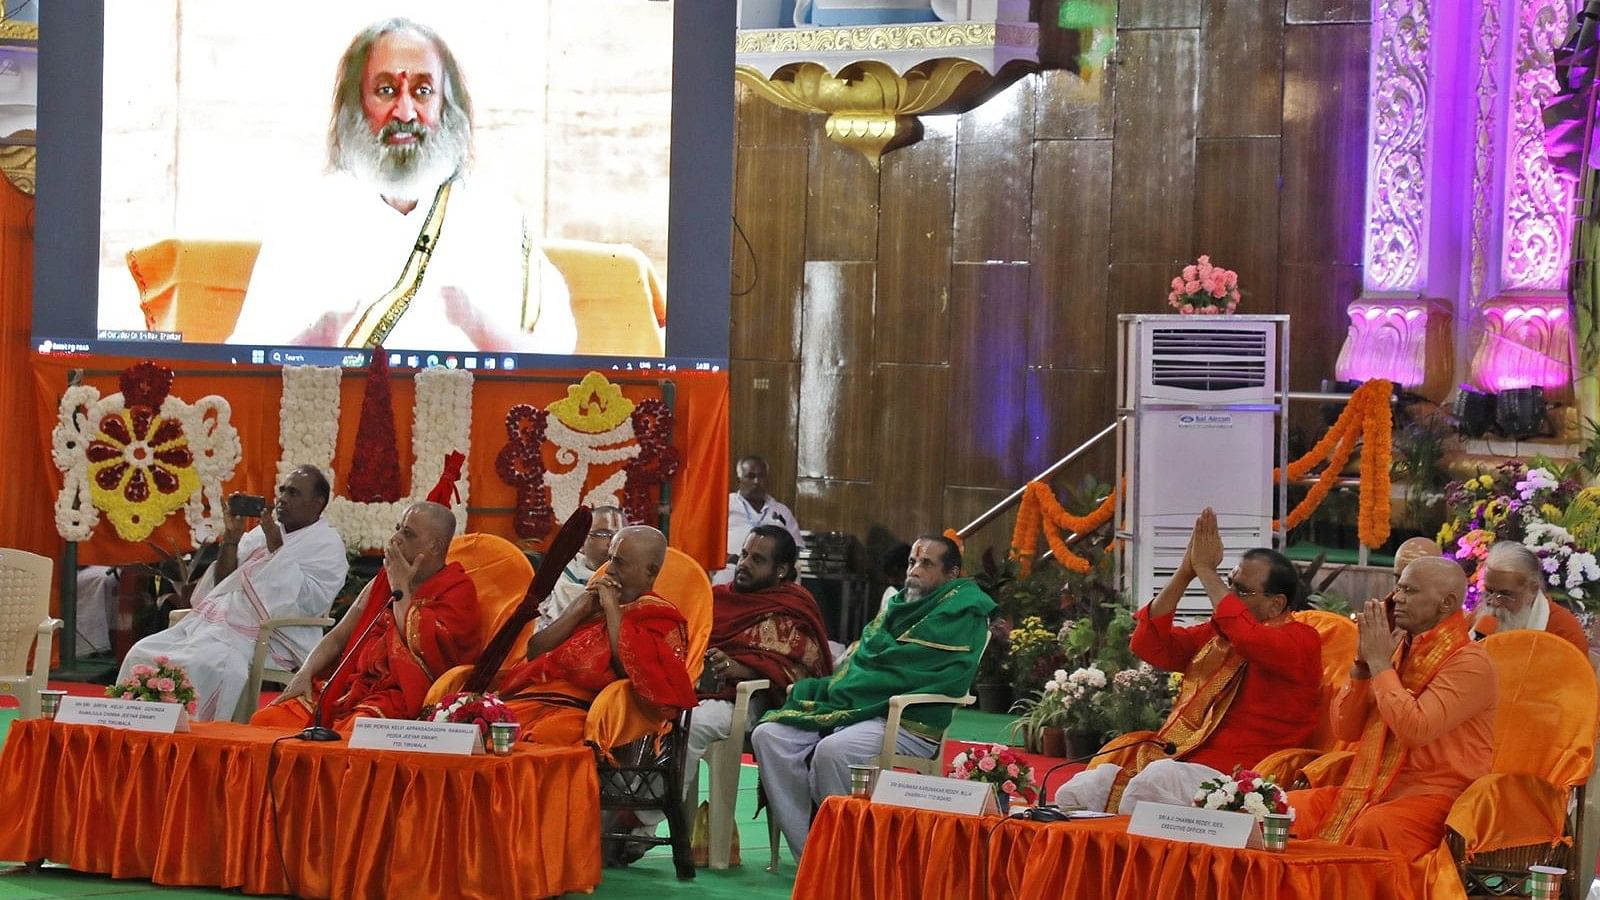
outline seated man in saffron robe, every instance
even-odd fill
[[[960,548],[948,536],[928,534],[914,542],[903,588],[866,627],[855,649],[829,676],[796,681],[785,705],[769,713],[751,735],[770,812],[797,860],[801,856],[809,831],[813,808],[828,796],[848,793],[850,765],[875,762],[884,740],[889,699],[897,694],[929,692],[962,697],[971,686],[995,604],[970,578],[962,577]],[[895,741],[900,754],[933,757],[954,713],[951,704],[928,704],[906,708]]]
[[[527,659],[502,675],[499,692],[522,725],[522,740],[559,745],[581,745],[588,711],[601,690],[616,680],[628,678],[638,698],[668,714],[695,706],[696,698],[685,663],[688,641],[686,620],[672,603],[650,591],[665,559],[667,543],[659,530],[638,524],[620,529],[613,539],[606,569],[549,627],[536,631],[527,644]]]
[[[1493,730],[1497,704],[1497,678],[1488,652],[1471,641],[1461,605],[1468,583],[1456,562],[1435,556],[1414,561],[1405,570],[1394,595],[1392,624],[1382,601],[1371,600],[1357,616],[1359,643],[1349,682],[1334,699],[1331,724],[1339,739],[1360,742],[1343,785],[1289,793],[1296,814],[1295,835],[1399,851],[1412,860],[1411,873],[1417,896],[1463,896],[1453,862],[1441,848],[1447,815],[1455,799],[1475,780],[1489,772],[1493,756]]]
[[[472,662],[481,648],[481,614],[475,586],[459,563],[444,561],[457,523],[449,508],[429,500],[409,506],[385,549],[383,568],[340,622],[315,647],[308,660],[277,699],[254,715],[250,724],[292,728],[331,723],[335,730],[348,731],[357,717],[416,718],[435,678],[454,666]],[[351,658],[332,684],[325,682],[346,656]],[[322,704],[318,724],[310,721],[319,699]]]
[[[1074,777],[1056,793],[1058,805],[1129,812],[1141,799],[1188,805],[1200,784],[1239,767],[1250,768],[1273,752],[1306,744],[1316,724],[1322,671],[1320,638],[1314,629],[1289,617],[1303,605],[1294,565],[1274,550],[1259,548],[1247,551],[1226,581],[1216,574],[1224,553],[1215,515],[1208,507],[1197,520],[1185,558],[1160,594],[1136,614],[1137,624],[1130,643],[1134,654],[1157,668],[1184,673],[1182,686],[1167,719],[1158,732],[1133,732],[1110,741],[1096,760],[1102,763]],[[1174,618],[1180,598],[1193,579],[1201,581],[1215,610],[1210,620],[1195,626],[1175,627]]]
[[[1587,657],[1589,650],[1588,634],[1573,613],[1547,596],[1542,589],[1545,575],[1539,557],[1521,542],[1503,539],[1491,546],[1484,563],[1482,604],[1472,630],[1475,639],[1494,633],[1524,629],[1544,631],[1566,640]]]
[[[831,653],[819,608],[811,593],[797,583],[797,546],[790,532],[782,526],[768,524],[753,527],[744,542],[731,584],[713,587],[713,621],[706,664],[717,680],[716,689],[700,693],[687,738],[686,771],[693,773],[710,744],[730,737],[736,686],[741,680],[764,679],[771,682],[771,688],[752,696],[749,723],[755,724],[766,709],[781,704],[792,684],[804,678],[825,676],[832,671]]]

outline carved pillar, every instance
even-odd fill
[[[1349,306],[1350,328],[1336,364],[1336,377],[1341,380],[1363,381],[1374,378],[1384,378],[1438,402],[1443,399],[1451,387],[1453,352],[1450,331],[1452,316],[1449,306],[1437,300],[1413,299],[1384,300],[1375,298],[1358,300]]]
[[[1564,38],[1570,23],[1570,7],[1566,0],[1505,0],[1485,7],[1504,19],[1504,39],[1485,60],[1484,71],[1495,73],[1504,98],[1495,98],[1493,81],[1482,105],[1499,115],[1480,113],[1479,139],[1492,134],[1488,158],[1501,161],[1499,184],[1475,177],[1473,264],[1475,337],[1469,380],[1482,389],[1492,391],[1537,385],[1565,393],[1571,382],[1571,317],[1566,293],[1571,257],[1573,185],[1555,174],[1545,155],[1541,109],[1556,89],[1551,52]],[[1486,241],[1478,243],[1479,211],[1486,197],[1500,199],[1496,230],[1484,229]]]
[[[1440,401],[1451,385],[1452,342],[1450,305],[1430,298],[1429,270],[1434,193],[1435,41],[1434,0],[1377,0],[1373,8],[1366,215],[1363,242],[1363,293],[1348,308],[1351,324],[1335,370],[1340,379],[1359,380],[1382,377]]]

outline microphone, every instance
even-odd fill
[[[1177,745],[1172,741],[1156,738],[1144,738],[1107,750],[1103,748],[1093,753],[1065,760],[1049,768],[1039,783],[1039,793],[1035,804],[1022,812],[1021,816],[1037,821],[1064,821],[1069,817],[1060,811],[1053,803],[1044,803],[1049,777],[1061,768],[1090,760],[1108,753],[1148,744],[1158,746],[1169,757],[1177,753]]]
[[[380,618],[383,610],[381,609],[368,622],[363,630],[349,646],[349,650],[326,681],[312,713],[312,724],[293,737],[300,740],[323,742],[340,740],[340,736],[336,731],[323,725],[321,716],[323,704],[327,697],[327,688],[333,684],[346,665],[355,657],[357,650]],[[385,602],[384,607],[392,607],[402,596],[402,591],[394,590]]]

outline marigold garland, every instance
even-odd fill
[[[1369,548],[1385,544],[1390,534],[1390,474],[1392,458],[1392,417],[1389,400],[1394,386],[1388,380],[1376,379],[1364,383],[1352,394],[1339,418],[1313,448],[1301,457],[1286,464],[1288,478],[1299,481],[1324,462],[1328,463],[1304,498],[1287,514],[1287,528],[1293,528],[1304,522],[1328,495],[1358,445],[1365,447],[1360,466],[1358,539]],[[1062,536],[1063,529],[1083,534],[1103,526],[1112,517],[1118,492],[1114,490],[1088,516],[1076,516],[1065,511],[1048,486],[1037,481],[1026,484],[1011,538],[1011,556],[1018,561],[1024,576],[1029,572],[1036,554],[1037,536],[1041,531],[1058,561],[1070,571],[1085,574],[1091,569],[1088,560],[1073,553]],[[1271,474],[1275,482],[1283,473],[1276,467]]]

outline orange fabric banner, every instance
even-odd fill
[[[680,470],[671,480],[669,542],[707,568],[721,568],[725,559],[727,494],[729,382],[725,373],[673,373],[669,391],[662,379],[608,371],[607,375],[631,400],[670,397],[674,418],[673,441],[682,459]],[[466,471],[470,484],[468,530],[517,539],[511,526],[516,490],[502,481],[495,468],[496,456],[507,441],[505,417],[512,406],[524,402],[541,408],[567,395],[567,387],[580,381],[587,370],[505,374],[476,373],[473,387],[471,445]],[[228,399],[242,448],[240,465],[224,490],[271,496],[280,452],[278,438],[282,377],[276,367],[164,361],[175,373],[173,395],[190,402],[212,393]],[[117,391],[120,372],[143,358],[36,356],[31,357],[35,438],[39,464],[34,466],[49,488],[33,499],[44,515],[30,515],[33,525],[0,521],[0,536],[20,527],[48,528],[45,553],[58,555],[60,540],[55,536],[52,505],[63,479],[50,460],[50,433],[56,422],[58,401],[72,369],[86,368],[85,382],[107,395]],[[340,430],[334,458],[335,493],[342,493],[354,451],[365,370],[347,370],[340,386]],[[90,541],[80,544],[79,563],[114,565],[155,559],[156,553],[142,542],[124,542],[104,520]],[[407,478],[411,465],[413,380],[395,372],[390,378],[401,471]],[[181,512],[168,518],[149,538],[163,547],[189,548],[188,529]],[[17,508],[19,518],[30,510]]]
[[[1296,840],[1282,853],[1229,849],[1127,835],[1127,817],[1054,824],[955,815],[871,804],[863,800],[832,796],[823,804],[811,829],[794,886],[794,897],[826,897],[832,900],[914,900],[921,897],[966,898],[1007,897],[1030,900],[1082,897],[1103,900],[1192,900],[1199,897],[1248,897],[1263,900],[1363,900],[1408,900],[1413,896],[1403,856],[1386,851]]]
[[[317,898],[541,897],[591,889],[601,881],[598,787],[592,753],[585,749],[518,746],[510,757],[465,757],[350,750],[346,746],[289,741],[272,743],[287,732],[223,723],[196,723],[192,734],[161,735],[33,720],[13,723],[0,760],[0,796],[7,798],[7,815],[0,820],[0,859],[51,859],[75,870],[174,885],[237,888],[251,894],[289,894]],[[280,861],[267,791],[269,766],[284,850]]]

